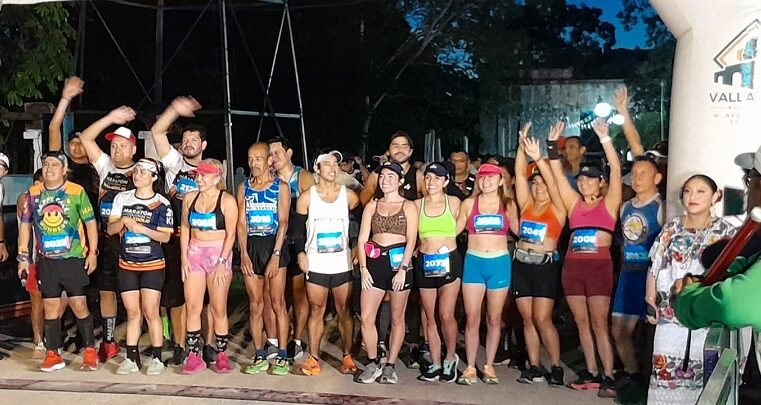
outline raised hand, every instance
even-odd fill
[[[202,108],[199,102],[191,96],[185,97],[181,96],[176,98],[172,101],[171,106],[180,116],[185,117],[194,117],[196,111]]]
[[[599,139],[605,138],[609,136],[609,124],[603,119],[599,118],[594,121],[592,126]]]
[[[628,96],[628,90],[626,86],[623,86],[616,91],[613,97],[614,106],[619,113],[622,113],[628,110],[629,97]]]
[[[548,136],[548,141],[557,141],[561,135],[564,131],[566,125],[564,121],[559,121],[559,122],[552,126],[550,129]]]
[[[525,152],[529,157],[535,161],[541,160],[541,151],[540,142],[536,139],[532,137],[528,137],[523,140],[524,144],[523,146]]]
[[[135,111],[131,108],[126,106],[121,106],[111,111],[108,116],[112,123],[118,125],[122,125],[135,119],[136,115]]]
[[[65,80],[63,89],[61,97],[70,101],[77,96],[83,92],[84,81],[77,76],[73,76],[66,79]]]

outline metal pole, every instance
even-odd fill
[[[296,81],[300,119],[300,129],[301,131],[304,163],[304,167],[309,167],[308,161],[308,157],[305,129],[302,100],[299,77],[296,57],[295,48],[295,44],[293,38],[293,33],[289,9],[288,3],[286,0],[284,3],[287,21],[292,54],[293,64]]]
[[[164,11],[164,0],[157,0],[155,39],[155,48],[154,85],[154,103],[161,104],[163,91],[163,51]]]
[[[660,141],[664,141],[664,111],[665,81],[661,79],[660,84]]]
[[[230,83],[228,43],[227,29],[226,6],[226,0],[220,0],[221,37],[222,47],[222,59],[224,74],[224,99],[225,121],[225,138],[227,166],[227,181],[229,190],[233,190],[234,167],[233,156],[232,133],[232,121],[231,106]]]
[[[269,94],[271,88],[271,84],[274,73],[277,58],[282,37],[282,34],[286,16],[286,12],[284,8],[282,17],[275,49],[274,51],[272,64],[270,73],[268,79],[264,97],[265,99],[262,107],[262,111],[265,111],[266,104],[266,100]],[[259,141],[262,129],[264,119],[264,115],[260,120],[258,129],[257,134],[257,142]]]

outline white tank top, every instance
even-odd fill
[[[306,226],[307,230],[306,249],[309,265],[309,272],[324,274],[338,274],[351,270],[349,241],[348,237],[349,219],[348,200],[346,186],[341,186],[338,196],[334,202],[330,203],[323,201],[320,197],[315,185],[311,187],[309,211]]]

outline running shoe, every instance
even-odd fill
[[[59,354],[52,350],[48,350],[44,359],[40,366],[40,370],[46,372],[50,372],[55,370],[59,370],[65,368],[65,362]]]
[[[354,374],[358,369],[354,360],[351,354],[346,353],[343,357],[341,369],[341,373],[346,374]]]
[[[318,376],[321,372],[321,367],[317,359],[310,355],[304,363],[302,364],[301,369],[304,375],[311,376]]]
[[[173,350],[173,355],[171,359],[171,364],[178,365],[182,365],[186,357],[186,353],[183,347],[179,346],[180,345],[175,344]]]
[[[568,384],[568,387],[577,390],[590,390],[599,389],[602,380],[599,375],[594,377],[588,370],[583,370],[578,373],[578,379]]]
[[[442,367],[435,364],[430,364],[426,369],[421,371],[421,374],[417,378],[418,380],[423,381],[427,381],[432,382],[439,381],[442,370]]]
[[[270,344],[269,341],[266,344],[266,345],[265,349],[267,353],[266,357],[269,361],[277,357],[279,352],[279,348],[275,345]]]
[[[232,369],[228,356],[225,352],[217,353],[215,365],[215,370],[217,373],[224,374],[229,373]]]
[[[83,358],[82,369],[88,369],[92,371],[96,371],[99,369],[97,368],[98,358],[97,353],[93,347],[88,347],[84,349]]]
[[[300,358],[304,355],[306,347],[305,343],[303,341],[299,344],[296,343],[295,340],[291,340],[287,346],[287,353],[288,359],[292,361]]]
[[[116,373],[120,375],[126,375],[139,372],[139,368],[137,364],[133,360],[129,359],[125,359],[119,366]]]
[[[461,375],[456,384],[464,385],[468,385],[469,386],[475,384],[477,381],[477,372],[475,368],[469,365]]]
[[[459,358],[456,354],[454,360],[444,360],[441,375],[439,380],[445,382],[455,382],[457,379],[457,369],[459,362]]]
[[[402,349],[399,355],[399,358],[408,369],[420,369],[420,350],[416,345],[412,348],[405,344]]]
[[[207,367],[210,367],[215,364],[215,363],[217,359],[217,354],[216,350],[209,345],[204,345],[202,350],[202,354],[204,362],[206,363]]]
[[[276,375],[282,376],[288,374],[290,370],[290,363],[286,357],[282,357],[278,356],[275,361],[271,369],[271,374]]]
[[[420,359],[424,362],[428,364],[432,364],[433,362],[430,351],[430,347],[428,343],[427,342],[423,343],[419,346]]]
[[[253,360],[251,364],[245,368],[244,373],[249,374],[257,374],[268,370],[270,365],[266,358],[262,356],[256,356]]]
[[[564,371],[562,367],[558,366],[552,366],[548,382],[549,386],[561,387],[565,385],[564,380]]]
[[[100,346],[97,355],[98,359],[101,363],[105,363],[109,359],[114,357],[120,353],[120,348],[117,342],[107,342],[103,341]]]
[[[619,390],[629,384],[633,381],[632,375],[625,371],[621,371],[614,374],[614,378],[615,386],[616,390]]]
[[[615,398],[617,393],[615,386],[614,380],[610,377],[607,376],[602,379],[602,383],[599,386],[598,397],[605,398]]]
[[[387,357],[387,350],[386,343],[383,341],[379,341],[377,351],[377,358],[381,360],[379,361],[382,363],[386,361]]]
[[[498,384],[499,380],[497,376],[493,367],[494,366],[484,365],[483,372],[483,382],[486,384]]]
[[[47,351],[43,342],[40,342],[34,346],[34,350],[40,352],[44,353]]]
[[[539,383],[545,382],[544,370],[540,369],[540,367],[531,365],[532,366],[525,370],[521,372],[520,376],[517,380],[517,382],[526,384]]]
[[[148,375],[158,375],[162,374],[165,368],[165,367],[162,361],[158,358],[153,357],[155,358],[152,358],[148,365],[148,367],[146,373]]]
[[[381,377],[382,371],[377,363],[372,361],[367,365],[366,365],[362,373],[357,377],[356,381],[360,383],[369,384],[375,382],[377,378]]]
[[[398,381],[398,377],[395,368],[394,364],[387,364],[383,367],[380,379],[377,381],[382,384],[396,384]]]
[[[187,375],[199,373],[207,368],[206,364],[203,360],[197,353],[191,352],[188,356],[182,368],[182,374],[187,374]]]

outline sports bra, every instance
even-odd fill
[[[191,229],[197,229],[203,231],[214,231],[225,230],[225,219],[221,207],[221,201],[224,192],[220,190],[214,210],[210,212],[200,212],[195,209],[196,203],[200,193],[197,194],[193,200],[189,212],[188,219]]]
[[[456,220],[452,214],[448,196],[445,195],[445,209],[443,213],[437,216],[428,216],[425,210],[425,198],[422,199],[418,225],[418,231],[420,239],[423,239],[433,237],[456,237]]]
[[[374,212],[371,219],[371,227],[372,233],[376,235],[379,234],[386,233],[406,236],[407,224],[406,215],[404,211],[404,203],[402,203],[398,212],[388,216],[384,216],[378,213],[377,209],[379,201],[376,201],[375,211]]]
[[[533,213],[533,203],[527,205],[521,213],[521,219],[519,235],[521,239],[529,243],[541,245],[546,238],[558,240],[562,231],[562,227],[555,214],[552,208],[552,204],[547,204],[542,212],[538,214]]]
[[[470,235],[478,234],[489,235],[507,235],[508,231],[509,223],[505,209],[502,203],[499,204],[499,208],[497,214],[483,214],[480,212],[479,205],[480,196],[475,198],[471,213],[467,220],[466,229]]]
[[[612,217],[604,203],[604,199],[600,199],[596,205],[590,208],[584,205],[583,200],[579,199],[575,205],[569,217],[569,225],[571,230],[583,228],[601,229],[613,233],[615,228],[616,218]]]

